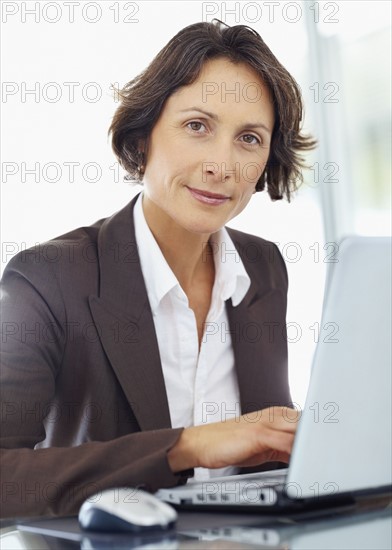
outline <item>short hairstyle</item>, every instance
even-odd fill
[[[141,182],[142,176],[138,170],[139,159],[138,144],[142,141],[146,142],[163,108],[165,101],[180,87],[192,84],[198,77],[205,61],[219,57],[224,57],[235,63],[245,63],[255,71],[270,90],[274,107],[275,121],[271,142],[269,158],[265,168],[256,185],[256,191],[263,191],[266,185],[271,200],[281,200],[285,195],[289,203],[291,194],[304,181],[301,168],[305,167],[304,160],[300,153],[314,148],[316,144],[314,138],[301,134],[301,125],[303,114],[303,102],[300,89],[295,80],[276,58],[255,30],[245,25],[238,25],[230,27],[218,19],[209,22],[201,22],[189,25],[178,32],[156,56],[147,68],[118,91],[121,102],[115,113],[109,131],[112,135],[112,148],[121,165],[127,172],[126,179]]]

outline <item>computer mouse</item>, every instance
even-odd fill
[[[105,490],[90,497],[81,506],[78,517],[80,526],[85,530],[107,532],[137,532],[157,530],[169,530],[174,526],[177,519],[177,512],[170,506],[144,490],[126,487]]]

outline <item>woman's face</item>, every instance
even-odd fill
[[[234,64],[224,57],[207,61],[195,83],[180,88],[169,97],[150,135],[144,178],[144,208],[148,222],[148,214],[154,212],[154,224],[156,228],[160,217],[164,222],[172,221],[190,232],[205,234],[214,233],[242,211],[249,202],[268,159],[274,120],[274,112],[270,92],[254,71],[245,64]]]

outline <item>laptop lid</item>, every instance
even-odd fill
[[[305,405],[294,444],[286,486],[287,495],[295,499],[374,489],[392,484],[391,421],[392,416],[391,391],[391,237],[346,237],[340,244],[336,264],[331,264],[328,286],[325,293],[319,343],[314,354],[311,378]]]

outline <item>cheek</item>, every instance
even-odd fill
[[[268,155],[266,155],[265,159],[252,162],[242,168],[241,179],[242,188],[241,193],[241,201],[248,201],[254,192],[257,184],[265,169],[266,163],[267,163]]]
[[[159,167],[163,167],[167,170],[177,171],[189,165],[189,161],[194,157],[194,152],[186,140],[182,139],[177,134],[167,133],[162,135],[159,144],[155,151],[155,164]]]
[[[247,188],[243,194],[243,195],[240,202],[244,205],[244,208],[247,205],[254,193],[255,189],[255,184],[250,187]]]
[[[144,183],[146,189],[151,199],[152,198],[162,206],[167,206],[174,203],[177,198],[177,194],[179,190],[188,180],[187,173],[189,173],[189,169],[184,158],[182,157],[167,155],[160,151],[159,156],[154,157],[154,161],[147,165]]]
[[[258,181],[262,175],[265,169],[269,156],[269,147],[268,150],[264,150],[254,155],[252,159],[246,162],[242,165],[241,174],[242,180],[244,186],[253,186],[252,192]]]
[[[251,186],[246,188],[239,197],[237,203],[233,209],[231,219],[233,218],[242,212],[246,207],[250,201],[252,197],[254,192],[255,186]]]

